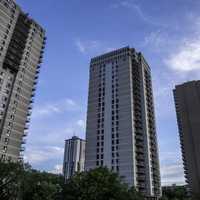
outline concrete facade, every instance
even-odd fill
[[[87,170],[101,166],[106,166],[113,171],[118,172],[125,182],[132,186],[134,186],[146,196],[156,198],[161,195],[160,174],[156,131],[153,99],[150,68],[141,53],[137,53],[133,48],[127,47],[96,57],[91,60],[90,69],[89,94],[88,101],[86,136],[86,161],[85,166]]]
[[[7,159],[14,161],[21,159],[23,154],[22,153],[24,149],[23,145],[25,142],[24,138],[27,134],[30,118],[33,100],[40,68],[45,41],[45,32],[39,25],[20,9],[20,7],[12,0],[1,0],[0,3],[0,158],[4,160]]]
[[[65,141],[65,148],[63,166],[63,172],[65,179],[66,180],[73,176],[76,172],[80,172],[84,171],[85,157],[85,140],[83,140],[75,136],[71,138],[73,139],[69,139]]]
[[[193,82],[188,82],[181,85],[176,86],[174,92],[174,96],[176,108],[177,118],[179,131],[182,154],[185,172],[186,181],[189,186],[189,190],[195,195],[200,195],[200,81],[191,81]]]

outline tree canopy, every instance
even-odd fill
[[[68,200],[123,200],[143,200],[143,197],[137,192],[132,188],[130,190],[127,185],[123,183],[118,174],[110,172],[107,168],[98,168],[90,171],[77,174],[75,176],[68,180],[65,186],[63,191],[65,199]]]
[[[63,175],[57,175],[45,172],[42,172],[32,169],[30,165],[21,163],[13,163],[9,162],[5,163],[0,161],[0,199],[3,200],[144,200],[143,196],[133,188],[129,188],[128,185],[124,184],[122,180],[117,173],[114,173],[108,169],[103,167],[98,168],[85,172],[75,174],[74,176],[65,183]],[[163,191],[163,195],[162,200],[188,200],[186,193],[185,187],[174,186],[173,188],[165,188]],[[194,198],[194,200],[199,200],[200,198]]]

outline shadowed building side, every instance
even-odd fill
[[[186,181],[188,184],[190,192],[195,195],[200,195],[200,81],[191,81],[181,85],[177,85],[173,92],[174,92],[175,105],[176,107],[177,119],[179,131],[181,147],[183,160],[185,172]]]

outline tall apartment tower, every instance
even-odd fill
[[[114,171],[119,173],[119,175],[123,177],[125,182],[131,186],[135,186],[141,192],[148,197],[155,199],[160,196],[161,192],[159,163],[156,132],[153,99],[150,68],[141,53],[137,53],[133,48],[126,47],[91,59],[90,70],[89,94],[88,103],[86,138],[86,170],[101,166],[105,166]]]
[[[181,144],[183,161],[184,165],[185,173],[186,180],[189,185],[190,191],[195,195],[200,195],[200,81],[191,81],[193,82],[188,82],[181,85],[176,86],[174,90],[174,94],[176,110],[180,139]]]
[[[65,148],[64,157],[63,168],[63,172],[65,179],[66,180],[72,177],[76,172],[80,172],[84,171],[85,157],[85,140],[79,138],[75,136],[72,137],[72,138],[65,141]]]
[[[45,31],[32,19],[27,16],[13,0],[0,0],[0,159],[8,159],[14,161],[16,161],[21,158],[21,153],[23,150],[22,144],[26,141],[23,139],[26,135],[30,118],[32,105],[36,88],[36,85],[40,68],[45,41]]]

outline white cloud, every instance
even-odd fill
[[[120,0],[111,5],[111,7],[115,9],[120,8],[125,8],[133,10],[135,14],[136,13],[140,18],[140,19],[149,24],[157,26],[161,26],[163,27],[164,25],[157,22],[153,19],[152,18],[151,16],[148,16],[134,0]]]
[[[175,163],[177,164],[173,164],[163,165],[161,168],[161,175],[162,185],[168,185],[177,184],[181,185],[185,184],[185,180],[184,175],[183,165],[179,163]]]
[[[77,123],[78,126],[84,129],[85,129],[85,121],[83,120],[78,120]]]
[[[76,39],[75,42],[75,44],[78,49],[81,53],[85,54],[89,52],[100,48],[101,45],[99,41],[91,40],[85,40],[85,41],[78,39]]]
[[[115,49],[114,47],[111,47],[103,42],[104,41],[92,40],[83,40],[79,38],[74,40],[75,41],[75,45],[80,52],[85,55],[86,55],[90,54],[88,55],[92,56],[103,53],[111,51]]]
[[[170,45],[171,45],[171,43],[169,37],[167,33],[161,30],[155,30],[157,31],[153,31],[149,33],[149,34],[145,36],[144,40],[141,44],[141,47],[146,47],[147,45],[150,49],[151,47],[151,51],[156,50],[160,52],[161,51],[163,51],[167,49],[166,47]],[[164,47],[166,48],[163,48]]]
[[[181,43],[179,49],[176,51],[171,55],[170,55],[169,59],[165,61],[168,66],[172,69],[176,71],[183,72],[188,72],[196,70],[200,70],[200,38],[196,38],[194,39],[188,39]]]
[[[39,147],[33,146],[35,147],[30,147],[25,153],[24,159],[25,161],[30,163],[34,165],[35,164],[39,164],[47,161],[53,159],[63,157],[64,149],[60,147],[54,146],[37,146]]]
[[[195,15],[194,13],[189,13],[188,22],[187,21],[190,30],[190,34],[189,34],[180,40],[176,47],[172,49],[170,55],[169,53],[168,59],[165,60],[165,64],[171,69],[177,72],[182,72],[178,74],[186,74],[190,75],[190,77],[197,74],[197,72],[199,77],[200,71],[200,21],[200,17]],[[195,72],[195,74],[191,74],[191,72]]]
[[[49,171],[50,173],[57,174],[62,174],[63,166],[62,164],[58,164],[56,165],[55,165],[53,170]]]
[[[44,105],[36,107],[33,109],[33,113],[32,117],[35,118],[47,116],[54,114],[62,113],[66,111],[71,111],[78,110],[79,108],[79,106],[76,102],[71,99],[67,98],[68,99],[61,100],[57,102],[53,103],[48,103]]]

